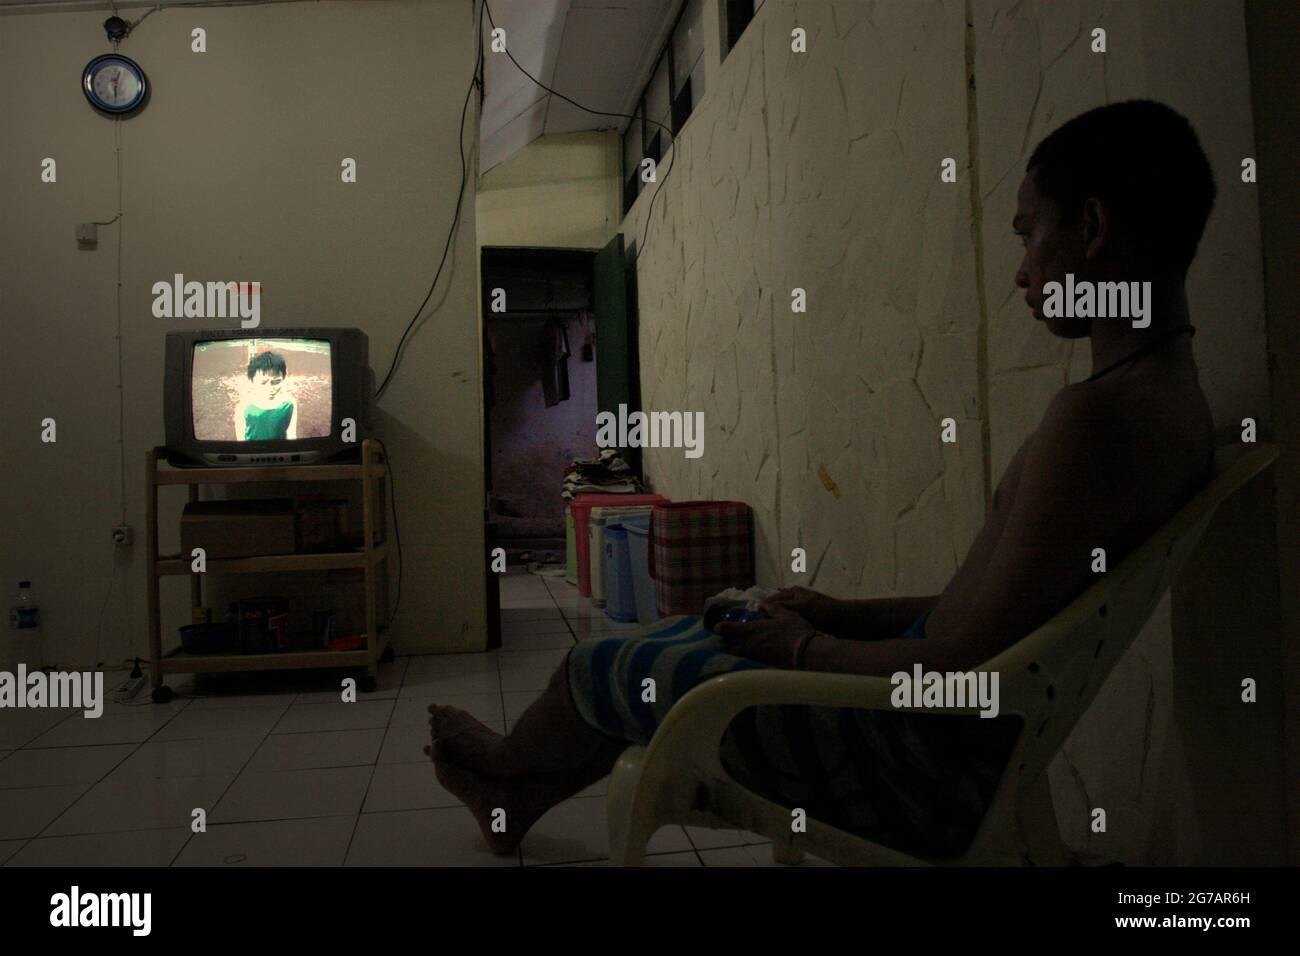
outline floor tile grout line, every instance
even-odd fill
[[[397,690],[397,696],[393,698],[393,707],[389,714],[380,743],[380,749],[376,754],[366,786],[362,796],[361,804],[357,811],[347,843],[344,849],[343,858],[338,866],[346,867],[356,835],[377,771],[384,744],[392,727],[392,720],[397,708],[397,702],[400,698],[401,691],[406,685],[406,680],[410,670],[410,660],[408,655],[405,665],[402,670]]]
[[[23,844],[10,855],[0,867],[9,867],[13,862],[36,838],[32,837],[23,838],[19,837],[14,840],[19,841]]]
[[[212,811],[216,810],[220,803],[230,791],[234,784],[252,761],[271,735],[271,730],[262,735],[262,740],[252,751],[241,767],[236,771],[223,791],[213,802]],[[168,864],[169,868],[175,865],[176,861],[181,857],[196,834],[193,830],[191,819],[189,835]],[[285,707],[276,722],[277,724],[292,705],[291,701]],[[206,813],[205,815],[205,828],[206,826]]]
[[[67,715],[47,728],[39,732],[24,743],[15,748],[13,752],[24,749],[32,742],[42,736],[55,730],[68,720],[74,717],[76,712],[76,708],[72,708]]]
[[[504,684],[501,673],[501,661],[500,648],[496,656],[497,670],[497,683],[498,693],[501,702],[502,726],[505,736],[509,736],[510,731],[505,718]],[[522,838],[520,842],[514,849],[517,865],[521,868],[523,867],[522,852]],[[504,644],[504,635],[501,643]],[[465,812],[469,812],[467,807]]]
[[[89,785],[77,798],[52,819],[31,839],[35,840],[44,837],[47,831],[65,815],[78,805],[94,788],[103,783],[106,778],[123,763],[131,758],[169,724],[181,713],[187,709],[190,704],[186,703],[167,716],[167,718],[144,739],[136,743],[134,749],[129,753],[116,765],[97,780]],[[64,724],[67,719],[72,719],[74,715],[69,713],[68,717],[52,726],[47,732],[51,732]],[[59,748],[30,748],[34,749],[61,749]]]

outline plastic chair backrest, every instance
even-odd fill
[[[1200,492],[1146,541],[1048,622],[979,669],[1000,672],[1001,711],[1020,714],[1027,723],[1010,761],[1018,776],[1033,780],[1059,750],[1119,659],[1143,628],[1164,593],[1196,547],[1219,505],[1277,458],[1276,447],[1261,444],[1242,455],[1237,445],[1218,450],[1214,476]]]

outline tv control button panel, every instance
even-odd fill
[[[320,458],[318,451],[281,454],[258,454],[212,453],[204,456],[205,461],[211,465],[252,466],[296,464],[306,464],[314,462]]]

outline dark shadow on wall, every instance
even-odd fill
[[[1284,779],[1293,781],[1300,777],[1300,598],[1294,583],[1300,580],[1300,330],[1297,326],[1297,239],[1295,223],[1300,213],[1300,171],[1295,148],[1300,129],[1293,82],[1287,81],[1300,54],[1300,7],[1263,0],[1246,0],[1245,13],[1258,169],[1258,195],[1265,276],[1265,305],[1268,342],[1273,441],[1279,446],[1279,459],[1275,468],[1281,662],[1286,681],[1279,689],[1284,696]],[[1288,787],[1289,862],[1300,862],[1300,787]]]

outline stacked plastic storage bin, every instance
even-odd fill
[[[623,524],[611,524],[606,527],[603,537],[604,552],[603,559],[606,594],[605,613],[612,620],[625,623],[636,621],[635,599],[628,555],[628,532]]]
[[[650,511],[637,514],[627,514],[620,517],[617,523],[607,523],[604,530],[604,584],[606,600],[605,609],[607,616],[617,621],[650,623],[657,618],[653,615],[642,619],[638,603],[636,575],[631,556],[631,550],[635,532],[640,534],[641,548],[644,549],[650,522]],[[641,565],[646,568],[643,550]],[[645,573],[648,580],[648,567]]]
[[[606,607],[605,546],[604,537],[606,529],[628,517],[645,515],[648,519],[652,505],[635,505],[626,507],[598,507],[591,509],[588,522],[589,551],[591,556],[590,565],[590,598],[593,607],[602,608]]]
[[[658,618],[655,584],[649,573],[649,543],[650,535],[649,520],[642,524],[626,522],[622,522],[628,533],[628,548],[630,568],[633,581],[637,621],[642,624],[654,623]]]
[[[583,493],[575,496],[570,507],[573,518],[575,546],[577,565],[577,584],[581,595],[591,598],[591,559],[589,531],[588,527],[591,510],[596,507],[605,506],[609,507],[659,504],[668,502],[663,496],[655,494],[639,494],[635,495]]]
[[[571,507],[566,507],[565,511],[566,527],[566,569],[565,578],[566,582],[576,585],[578,581],[577,572],[577,556],[574,521]]]

